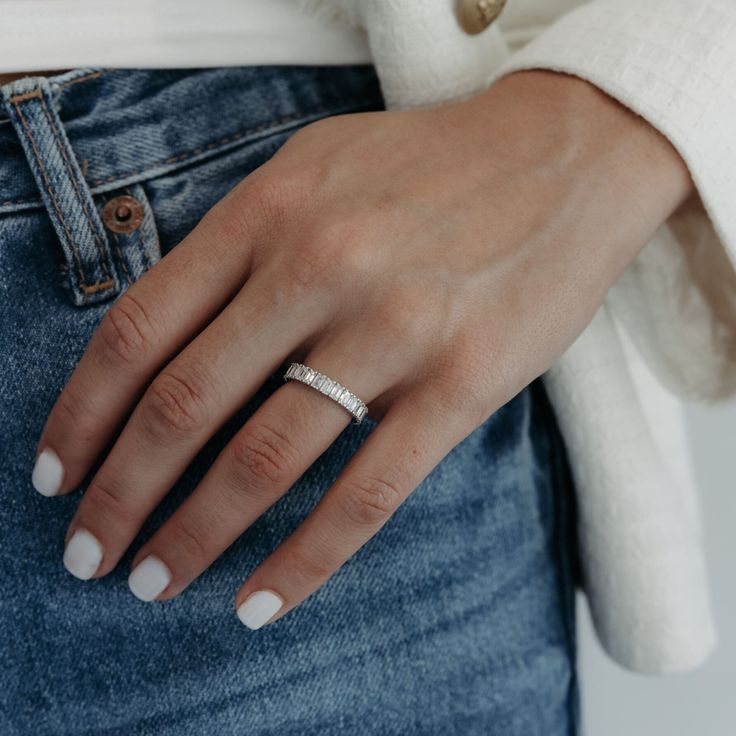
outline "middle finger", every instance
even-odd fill
[[[195,455],[224,421],[246,402],[293,350],[312,334],[324,318],[317,300],[302,300],[297,308],[286,304],[274,305],[272,278],[255,274],[225,310],[156,377],[134,410],[116,443],[92,480],[67,530],[64,564],[73,575],[85,579],[106,574],[113,569],[147,517],[182,474]],[[296,309],[299,319],[292,317]]]
[[[350,421],[350,414],[341,406],[311,387],[293,381],[284,385],[265,401],[231,440],[195,490],[136,555],[129,581],[132,592],[143,600],[172,597],[178,594],[211,564],[252,524],[282,496],[332,443]],[[308,357],[307,364],[339,379],[349,375],[351,384],[363,399],[371,401],[381,390],[382,377],[379,371],[364,364],[356,369],[342,366],[340,355],[331,355],[319,349]]]

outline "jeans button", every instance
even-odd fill
[[[471,35],[477,34],[481,32],[491,24],[500,14],[506,4],[506,0],[458,0],[457,11],[459,23],[465,32]]]
[[[102,218],[105,225],[108,229],[116,233],[125,234],[130,233],[138,229],[143,221],[144,213],[143,205],[134,197],[127,195],[121,195],[110,200],[105,204],[102,214]]]

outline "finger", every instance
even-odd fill
[[[287,304],[273,309],[273,277],[258,271],[248,282],[231,304],[155,378],[136,407],[117,441],[90,483],[68,528],[67,541],[80,529],[97,540],[97,551],[104,553],[93,574],[99,577],[113,569],[146,519],[182,474],[196,454],[229,416],[246,402],[295,348],[309,336],[325,316],[304,299],[300,302],[298,319]],[[75,574],[89,575],[89,567],[77,568],[72,564],[69,571]]]
[[[468,432],[464,424],[451,416],[445,416],[426,401],[416,403],[407,397],[394,404],[311,514],[255,571],[238,592],[236,602],[238,616],[247,627],[255,629],[284,615],[318,588],[384,525],[409,494],[439,462]]]
[[[211,564],[262,514],[279,499],[329,446],[351,420],[351,416],[342,406],[311,387],[295,381],[289,381],[267,399],[229,443],[198,487],[161,528],[136,555],[130,579],[131,590],[144,600],[173,597],[178,594]],[[379,371],[365,362],[359,370],[343,371],[335,361],[313,355],[306,364],[338,379],[350,374],[350,383],[368,401],[381,392],[383,384]]]
[[[257,234],[254,222],[252,239],[245,238],[244,231],[226,227],[228,210],[217,205],[183,241],[116,301],[103,318],[80,361],[50,412],[38,444],[32,482],[39,492],[47,496],[71,491],[80,483],[127,415],[150,377],[204,326],[234,295],[250,273],[252,244]],[[238,222],[243,222],[248,213],[239,215]]]

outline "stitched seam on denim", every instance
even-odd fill
[[[146,217],[152,217],[152,213],[150,210],[150,206],[146,200],[145,204],[142,200],[141,204],[144,208],[144,215],[139,229],[138,230],[139,236],[137,239],[137,243],[139,250],[141,253],[146,265],[146,270],[149,270],[152,266],[150,258],[146,250],[144,238],[140,233],[145,225]],[[130,196],[137,199],[131,190],[129,186],[126,186],[124,191]]]
[[[108,177],[92,181],[91,186],[95,186],[130,177],[165,164],[182,162],[190,158],[194,158],[204,152],[210,152],[217,148],[225,146],[242,138],[297,119],[310,117],[324,112],[337,115],[348,109],[359,109],[372,106],[363,98],[350,98],[345,100],[340,108],[329,108],[325,107],[317,108],[309,112],[292,115],[252,128],[247,129],[184,153],[148,164],[144,167],[121,174],[117,173]],[[0,206],[11,206],[25,204],[43,204],[36,198],[23,198],[15,200],[8,200],[0,202]],[[357,103],[364,103],[355,108],[350,107]]]
[[[52,201],[54,208],[61,222],[72,249],[80,280],[80,284],[83,289],[86,282],[86,278],[84,274],[81,261],[75,244],[60,208],[46,170],[43,164],[41,156],[27,121],[19,105],[15,100],[15,98],[11,98],[30,143],[50,197]]]
[[[78,251],[63,215],[40,154],[29,125],[18,103],[14,102],[15,109],[27,135],[50,197],[58,217],[67,236],[78,270],[80,281],[80,287],[85,294],[92,294],[107,288],[115,283],[113,279],[88,285],[86,281]]]
[[[10,98],[10,102],[17,106],[18,103],[24,101],[31,99],[40,98],[42,97],[41,91],[38,88],[29,92],[15,95]]]
[[[76,178],[76,174],[68,157],[65,144],[62,140],[55,121],[52,117],[43,96],[41,96],[40,101],[43,110],[63,158],[71,182],[94,238],[97,248],[100,260],[100,265],[104,276],[110,279],[110,274],[107,267],[105,250],[98,230],[90,214],[86,200],[80,188]]]
[[[120,263],[129,285],[132,285],[133,281],[126,262],[120,243],[118,233],[111,231],[114,241],[113,247],[118,256]],[[109,199],[103,196],[101,199],[104,205],[108,203]]]
[[[8,200],[0,202],[0,206],[9,206],[23,204],[28,204],[32,203],[42,205],[41,200],[37,197],[32,197],[30,198],[24,198],[16,200]]]
[[[59,87],[63,88],[82,82],[97,78],[103,75],[106,72],[98,71],[81,77],[69,80],[65,82],[59,84]]]
[[[205,152],[209,152],[252,134],[259,133],[296,120],[309,118],[314,115],[323,113],[340,114],[339,110],[349,108],[359,102],[363,103],[363,107],[369,106],[363,97],[343,100],[338,110],[326,107],[319,107],[307,112],[300,112],[281,117],[251,128],[247,128],[213,142],[173,156],[146,164],[146,166],[123,173],[117,173],[109,177],[95,180],[90,183],[94,186],[100,185],[108,182],[133,176],[152,168],[167,164],[179,163],[188,159],[193,158]]]

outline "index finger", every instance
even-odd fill
[[[198,333],[234,295],[250,274],[252,248],[237,229],[225,225],[227,213],[220,202],[179,245],[134,284],[111,306],[94,333],[86,350],[47,418],[37,449],[32,482],[38,492],[47,497],[68,492],[77,487],[130,411],[152,375]],[[244,221],[242,211],[237,221]],[[206,247],[207,258],[201,257]]]

